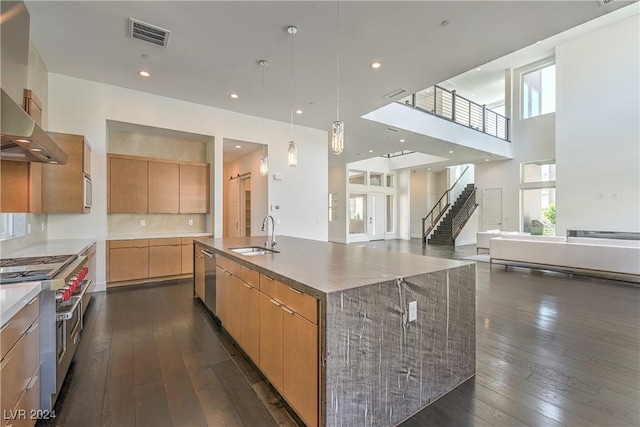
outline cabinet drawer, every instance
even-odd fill
[[[151,246],[149,249],[149,277],[160,277],[165,276],[180,275],[182,271],[181,252],[181,245],[176,245],[172,246]]]
[[[155,238],[149,239],[148,243],[150,247],[155,246],[178,246],[182,244],[181,242],[181,238],[177,237],[179,238]]]
[[[149,246],[149,239],[135,239],[131,240],[113,240],[109,241],[109,249],[124,248],[131,248],[135,247],[140,248],[145,247],[145,248]]]
[[[147,278],[149,273],[149,249],[146,247],[125,247],[115,249],[111,248],[109,252],[109,260],[108,281],[112,282],[132,280]]]
[[[240,265],[240,269],[239,278],[250,285],[257,289],[259,289],[260,282],[259,277],[260,276],[259,272],[243,265]]]
[[[2,408],[15,408],[17,404],[30,382],[34,373],[37,369],[39,364],[39,319],[38,317],[25,333],[17,342],[15,346],[10,350],[0,363],[0,375],[2,379],[0,400]]]
[[[267,295],[280,302],[315,324],[318,324],[318,300],[284,284],[264,274],[260,274],[260,290]]]
[[[3,359],[7,353],[11,350],[18,340],[35,320],[39,314],[39,297],[36,296],[12,318],[6,323],[2,330],[0,339],[1,355],[0,359]]]
[[[26,390],[19,402],[14,413],[16,418],[7,421],[7,426],[16,427],[33,427],[35,424],[37,416],[37,412],[40,407],[39,403],[40,393],[40,369],[39,367],[30,380]],[[8,416],[4,413],[5,419]]]
[[[225,257],[223,256],[217,258],[217,265],[239,278],[241,274],[241,266],[240,264]]]

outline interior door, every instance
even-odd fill
[[[492,189],[483,189],[483,201],[482,205],[483,217],[483,231],[490,230],[502,230],[502,188],[494,188]]]
[[[367,212],[368,216],[367,231],[370,240],[384,240],[385,236],[385,193],[377,193],[373,192],[368,194],[367,201]]]
[[[228,213],[229,213],[228,226],[229,237],[240,237],[240,205],[240,181],[237,177],[233,179],[229,180]]]

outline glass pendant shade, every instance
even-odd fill
[[[294,141],[290,141],[289,143],[288,152],[288,166],[291,167],[296,167],[298,162],[297,147],[296,143]]]
[[[340,121],[334,121],[332,126],[331,143],[332,152],[337,155],[341,154],[344,149],[344,122]]]
[[[268,173],[268,158],[266,154],[262,154],[260,157],[259,171],[261,176],[266,176]]]

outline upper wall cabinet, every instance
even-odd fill
[[[108,156],[108,213],[147,213],[148,171],[148,162],[145,160],[138,160],[131,158],[123,158]]]
[[[108,213],[209,213],[209,165],[198,163],[185,163],[122,155],[108,154],[108,182]]]
[[[179,209],[180,213],[209,213],[209,193],[208,189],[209,177],[209,169],[208,165],[194,165],[180,164],[180,194]]]
[[[42,211],[48,213],[89,213],[91,204],[91,186],[90,173],[91,149],[84,136],[50,132],[49,134],[54,140],[68,155],[68,162],[64,165],[56,165],[42,164]]]

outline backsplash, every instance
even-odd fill
[[[46,225],[47,227],[47,214],[26,214],[26,226],[27,231],[30,227],[31,232],[22,237],[0,241],[0,254],[2,257],[11,256],[10,253],[32,245],[40,243],[47,239]],[[44,224],[44,232],[42,229],[42,224]]]
[[[127,155],[158,158],[176,161],[197,162],[206,163],[206,143],[186,139],[166,137],[154,135],[109,130],[108,139],[108,153]]]
[[[121,235],[144,235],[166,233],[195,233],[206,232],[206,214],[108,214],[108,226],[107,230],[108,236]],[[193,225],[189,225],[189,220],[193,220]],[[141,221],[145,221],[145,225],[141,227]]]

